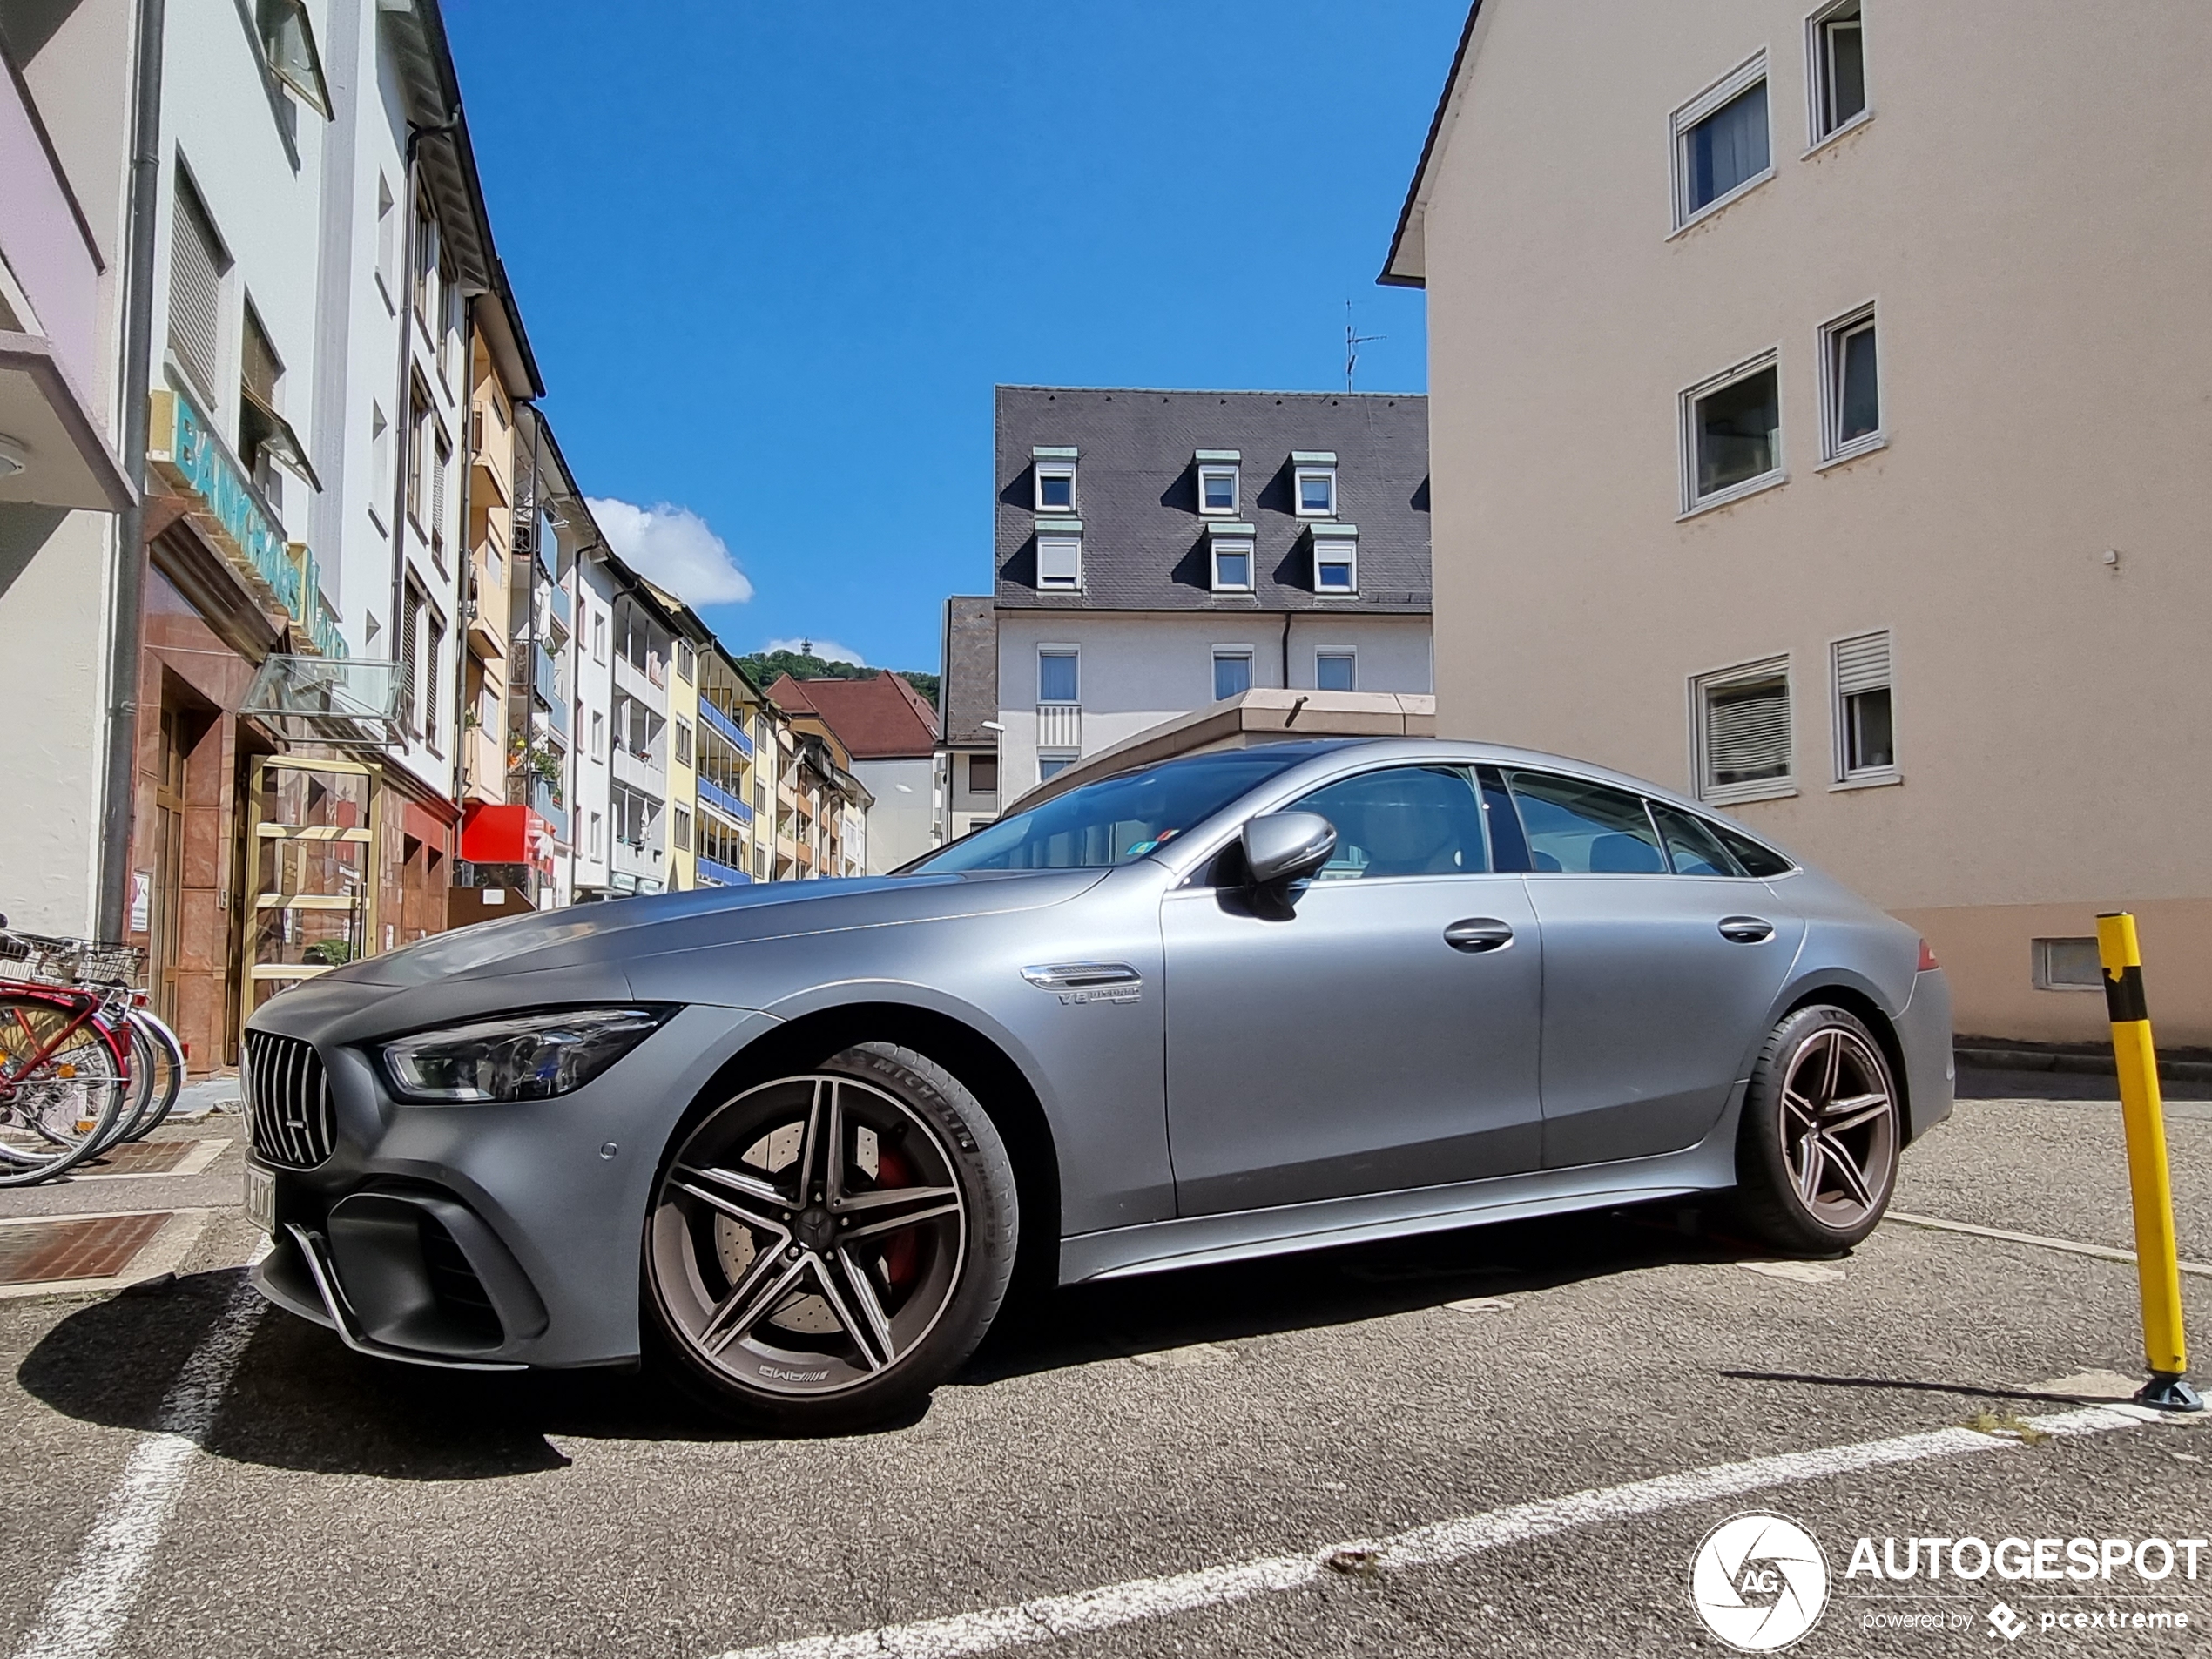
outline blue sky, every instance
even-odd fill
[[[1465,0],[1018,5],[664,3],[631,9],[572,0],[448,0],[447,15],[496,236],[550,389],[545,405],[586,493],[631,505],[602,512],[610,538],[672,574],[735,651],[807,637],[886,667],[934,668],[943,597],[990,583],[992,388],[996,382],[1295,388],[1340,385],[1346,297],[1363,334],[1361,389],[1422,390],[1426,377],[1420,295],[1373,283],[1464,16]]]

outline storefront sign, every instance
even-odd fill
[[[341,658],[350,654],[322,597],[318,563],[305,543],[287,543],[233,458],[190,398],[179,390],[165,388],[152,391],[148,458],[168,483],[199,498],[193,521],[255,586],[298,624],[317,653]]]

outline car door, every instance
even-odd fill
[[[1179,1214],[1207,1214],[1460,1181],[1537,1168],[1542,1146],[1537,1076],[1541,962],[1534,915],[1521,876],[1494,873],[1470,769],[1426,764],[1372,769],[1325,785],[1284,809],[1321,813],[1338,830],[1332,861],[1283,910],[1255,906],[1242,888],[1191,884],[1163,900],[1169,1123]]]
[[[1663,838],[1642,796],[1588,779],[1517,769],[1507,774],[1533,867],[1527,886],[1544,936],[1542,1078],[1545,1167],[1558,1168],[1653,1155],[1693,1145],[1715,1126],[1760,1036],[1804,935],[1804,922],[1761,881],[1746,876],[1717,839],[1691,815],[1666,807],[1670,833]]]

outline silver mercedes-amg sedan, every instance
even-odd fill
[[[1548,755],[1452,741],[1285,741],[1187,757],[1062,789],[889,877],[671,894],[487,922],[334,970],[270,1001],[250,1022],[244,1070],[253,1156],[247,1203],[277,1244],[257,1272],[263,1293],[365,1353],[424,1364],[490,1369],[650,1361],[753,1423],[802,1432],[847,1428],[910,1405],[974,1350],[1017,1273],[1065,1284],[1689,1193],[1727,1192],[1740,1224],[1784,1252],[1834,1252],[1864,1238],[1885,1208],[1902,1145],[1952,1110],[1950,1002],[1945,978],[1915,933],[1748,832],[1648,783]]]

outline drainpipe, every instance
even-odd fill
[[[138,0],[125,289],[125,309],[122,381],[122,461],[138,493],[115,521],[114,606],[109,643],[107,712],[95,934],[104,941],[120,941],[125,932],[134,828],[140,654],[145,568],[144,475],[148,441],[154,261],[160,168],[159,124],[165,12],[165,0]]]
[[[1283,616],[1281,640],[1282,685],[1285,690],[1291,689],[1291,678],[1289,648],[1293,613],[1286,610]]]

